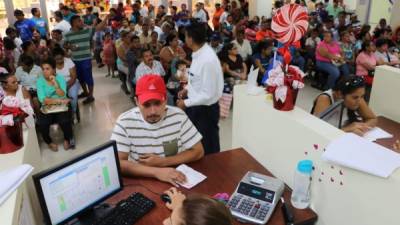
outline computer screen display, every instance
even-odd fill
[[[340,100],[331,105],[331,106],[319,115],[319,118],[340,129],[342,126],[343,119],[343,115],[344,109],[343,100]]]
[[[119,167],[116,150],[115,143],[111,142],[71,161],[40,174],[34,176],[36,188],[40,190],[38,192],[44,214],[50,224],[59,224],[65,222],[82,211],[104,200],[108,197],[121,190],[122,186],[121,178],[119,172]]]

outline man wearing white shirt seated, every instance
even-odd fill
[[[153,55],[150,49],[143,49],[142,52],[142,56],[143,62],[140,63],[137,68],[135,74],[135,81],[137,81],[143,76],[147,74],[153,74],[158,75],[164,77],[166,73],[162,65],[159,61],[153,59]]]
[[[37,80],[43,73],[41,67],[38,66],[34,64],[34,61],[32,57],[27,55],[22,55],[20,58],[20,64],[21,65],[16,68],[15,76],[16,75],[18,81],[21,82],[21,86],[23,87],[29,92],[32,102],[31,102],[35,112],[39,112],[38,111],[40,107],[40,104],[37,97],[37,88],[36,84]]]
[[[147,0],[146,0],[143,5],[140,9],[139,12],[141,17],[142,16],[144,18],[148,17],[149,15],[149,8],[150,2]],[[140,5],[140,1],[136,1],[136,3]]]
[[[203,157],[204,151],[201,142],[202,137],[185,113],[179,108],[166,105],[166,95],[167,91],[164,82],[160,76],[156,75],[146,75],[137,81],[136,90],[136,107],[120,115],[112,132],[111,139],[116,141],[121,168],[123,174],[129,176],[139,176],[152,177],[172,184],[176,186],[186,180],[185,175],[173,168],[173,166],[198,160]]]
[[[207,23],[207,15],[205,11],[203,10],[200,2],[197,2],[196,5],[196,9],[193,13],[192,17],[196,19],[200,22]]]
[[[178,94],[179,99],[177,102],[177,106],[183,109],[186,109],[186,113],[203,137],[202,143],[206,154],[220,152],[219,131],[219,106],[218,102],[223,92],[224,85],[222,68],[219,60],[216,54],[210,46],[206,42],[206,24],[193,21],[186,29],[185,39],[187,46],[193,50],[192,57],[192,62],[188,74],[188,84],[185,89]]]
[[[54,25],[54,30],[61,30],[63,35],[69,32],[71,28],[71,24],[67,21],[63,19],[63,15],[62,15],[61,11],[57,11],[54,13],[54,17],[57,23],[57,24]]]
[[[240,29],[236,31],[236,39],[231,42],[237,47],[238,52],[244,61],[247,62],[248,58],[252,55],[252,49],[250,43],[246,38],[245,40],[245,33],[243,29]]]

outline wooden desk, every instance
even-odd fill
[[[247,171],[252,171],[272,176],[272,174],[260,164],[249,154],[243,149],[235,149],[207,156],[196,162],[188,164],[188,165],[206,175],[207,179],[189,191],[183,188],[180,190],[187,194],[192,193],[200,193],[212,196],[217,193],[221,193],[225,192],[231,194],[234,190],[241,179]],[[114,204],[120,200],[128,197],[133,192],[140,192],[151,199],[156,202],[156,207],[136,224],[140,225],[157,224],[162,224],[162,221],[170,215],[170,211],[165,207],[158,194],[153,193],[145,188],[151,189],[151,191],[161,193],[172,186],[153,179],[141,178],[132,178],[128,179],[124,178],[124,185],[126,186],[123,191],[112,197],[108,202]],[[284,193],[285,200],[292,209],[295,217],[295,225],[314,224],[317,220],[317,214],[310,209],[300,210],[294,209],[290,204],[290,200],[291,190],[286,186]],[[279,203],[268,224],[273,225],[285,225],[281,209],[281,203]],[[235,221],[237,225],[242,223]],[[144,187],[137,185],[143,185]]]
[[[400,150],[394,150],[393,148],[393,144],[394,144],[396,140],[400,140],[400,123],[394,121],[382,116],[379,116],[378,119],[377,127],[379,127],[388,132],[394,136],[393,138],[381,139],[380,139],[375,142],[385,147],[393,150],[399,153],[400,153]]]

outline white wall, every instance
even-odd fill
[[[384,17],[387,21],[389,23],[391,19],[391,10],[392,6],[389,1],[390,0],[373,0],[375,1],[371,1],[371,12],[369,22],[371,26],[378,24],[380,19]]]
[[[400,202],[400,169],[387,179],[383,179],[353,170],[334,165],[333,170],[330,164],[321,160],[322,149],[332,140],[340,136],[343,132],[298,108],[290,112],[281,112],[272,108],[272,101],[263,96],[249,96],[245,94],[245,86],[235,86],[234,94],[233,131],[233,147],[244,147],[248,152],[277,177],[292,187],[295,168],[298,161],[304,159],[312,159],[317,167],[313,174],[312,189],[312,202],[311,206],[318,214],[318,225],[375,225],[379,224],[392,225],[398,225],[400,220],[398,216],[398,202]],[[313,144],[319,144],[319,150],[314,149]],[[344,175],[339,175],[341,170]],[[332,176],[334,181],[329,180]]]
[[[272,5],[273,0],[253,0],[249,1],[249,12],[250,18],[252,18],[256,15],[260,17],[261,18],[262,16],[271,17]]]
[[[400,93],[400,69],[388,66],[379,66],[376,70],[369,104],[371,108],[375,113],[379,115],[383,115],[395,121],[400,122],[400,99],[399,101]]]
[[[393,6],[392,11],[390,22],[391,27],[395,30],[396,29],[399,27],[400,27],[400,0],[395,0],[395,2]]]

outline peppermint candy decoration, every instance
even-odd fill
[[[279,9],[272,19],[271,27],[275,34],[275,38],[279,41],[283,43],[292,43],[297,41],[301,39],[301,38],[306,32],[308,28],[308,15],[305,7],[301,6],[297,4],[286,4]]]

